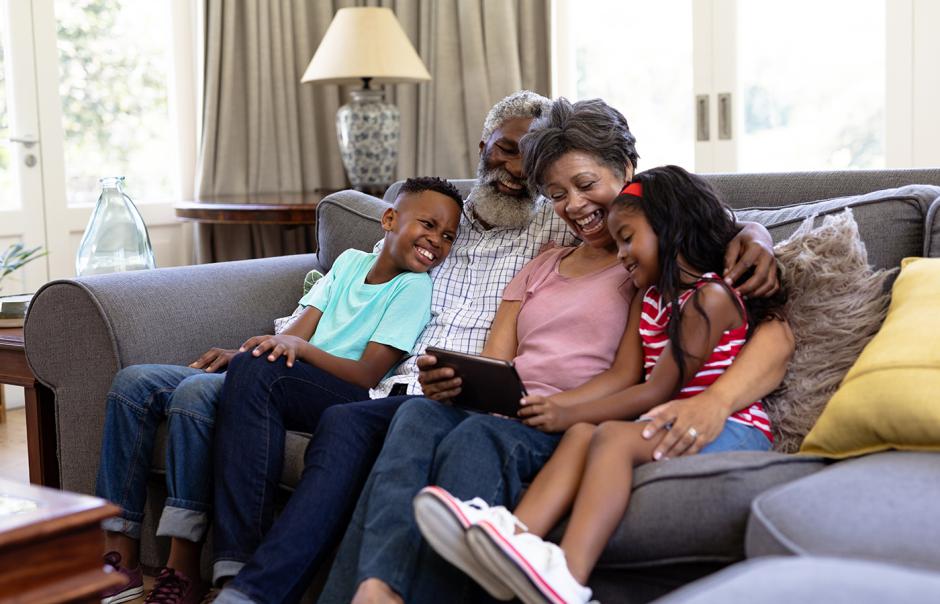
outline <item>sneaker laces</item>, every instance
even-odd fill
[[[190,580],[184,575],[170,568],[163,568],[156,578],[154,586],[152,590],[146,598],[145,603],[160,603],[171,604],[177,602],[185,596],[190,584]]]
[[[478,497],[476,497],[463,503],[467,505],[487,514],[487,519],[497,528],[501,530],[507,529],[510,535],[514,534],[513,527],[518,527],[524,532],[528,532],[528,527],[522,522],[504,506],[490,506],[486,501]]]

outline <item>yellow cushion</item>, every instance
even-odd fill
[[[890,449],[940,451],[940,258],[905,258],[901,265],[901,271],[894,285],[888,314],[880,330],[864,349],[802,444],[800,452],[835,458],[845,458]]]

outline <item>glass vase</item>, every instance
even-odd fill
[[[146,225],[132,200],[123,192],[124,176],[100,178],[101,192],[78,249],[76,257],[76,272],[78,276],[155,268],[154,256]]]

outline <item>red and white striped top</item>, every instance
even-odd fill
[[[647,380],[669,341],[667,329],[671,314],[670,305],[664,303],[658,289],[654,286],[647,289],[644,295],[639,329],[643,346],[645,375]],[[734,329],[725,331],[712,353],[693,378],[687,381],[676,398],[689,398],[703,391],[717,379],[734,360],[745,342],[748,326],[746,316],[742,325]],[[761,402],[757,401],[746,408],[731,415],[730,420],[759,428],[769,440],[773,440],[769,419]],[[696,283],[694,289],[687,290],[680,295],[679,302],[681,308],[696,290],[708,283],[719,281],[720,277],[714,273],[704,273]]]

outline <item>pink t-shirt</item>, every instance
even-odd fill
[[[514,363],[529,393],[546,396],[573,389],[611,367],[626,326],[634,287],[619,262],[591,274],[578,277],[565,277],[558,273],[559,262],[576,248],[570,247],[548,249],[525,265],[504,290],[502,300],[522,302],[517,322],[517,353]]]

